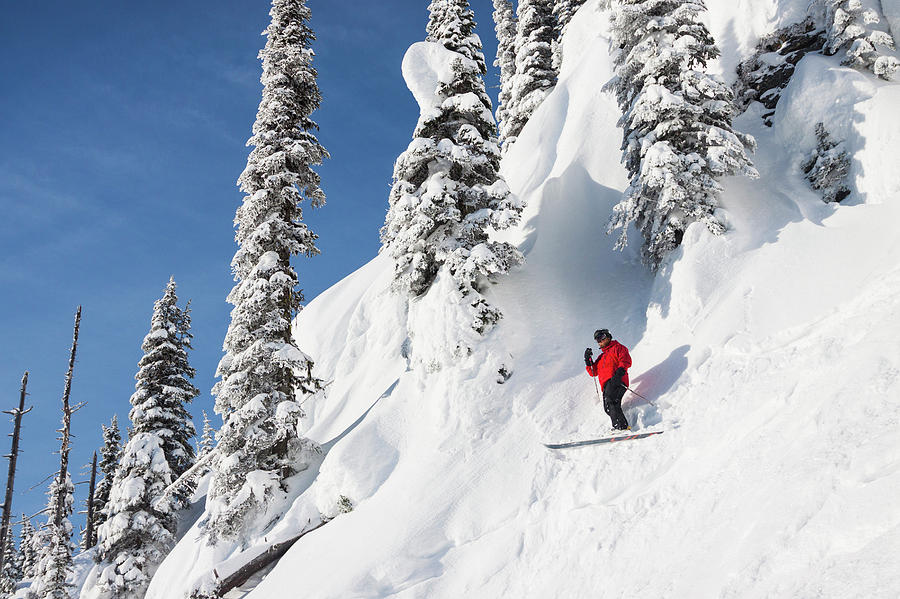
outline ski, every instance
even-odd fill
[[[665,431],[648,432],[624,435],[580,441],[556,444],[543,444],[550,449],[561,449],[600,444],[639,439],[663,433]]]

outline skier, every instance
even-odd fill
[[[620,343],[614,340],[607,329],[601,329],[594,332],[594,338],[597,342],[602,354],[594,361],[591,347],[586,349],[584,355],[587,372],[593,377],[597,377],[602,391],[603,406],[606,413],[610,416],[613,428],[617,430],[631,430],[621,407],[621,402],[629,383],[627,369],[631,366],[632,361],[627,348]]]

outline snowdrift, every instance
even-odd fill
[[[273,512],[273,526],[240,547],[204,547],[189,531],[156,574],[148,598],[180,598],[216,564],[302,530],[323,518],[337,517],[297,542],[264,578],[247,587],[251,599],[367,597],[885,597],[900,594],[900,444],[897,439],[900,402],[900,185],[893,148],[900,136],[900,88],[817,55],[804,58],[779,103],[772,129],[752,107],[735,127],[756,137],[759,180],[727,179],[723,202],[732,230],[716,238],[699,226],[688,229],[683,246],[655,277],[639,264],[636,247],[615,253],[605,224],[627,181],[619,160],[618,106],[600,87],[612,75],[603,13],[597,0],[588,1],[568,27],[560,83],[534,116],[504,160],[504,176],[528,206],[520,227],[504,234],[526,254],[527,263],[489,291],[506,318],[467,356],[453,352],[460,319],[447,299],[454,291],[441,279],[425,297],[409,301],[391,291],[391,260],[382,255],[311,302],[295,325],[298,345],[315,359],[319,376],[331,382],[326,399],[307,406],[306,434],[324,446],[323,461],[297,483],[294,503]],[[633,351],[632,388],[653,402],[628,394],[623,407],[635,430],[665,430],[665,434],[631,442],[563,451],[549,451],[541,443],[606,436],[610,427],[580,356],[602,326]],[[769,0],[751,3],[709,2],[711,27],[724,52],[720,67],[727,80],[763,34],[805,17],[805,1]],[[852,157],[851,196],[840,205],[826,205],[804,180],[799,167],[815,146],[814,125],[820,121],[844,140]],[[354,511],[339,515],[341,496],[351,499]]]

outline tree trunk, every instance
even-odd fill
[[[230,591],[246,583],[253,575],[281,558],[299,539],[325,525],[329,521],[323,521],[318,524],[294,537],[282,542],[274,544],[261,554],[254,558],[245,565],[232,574],[221,581],[215,591],[215,597],[222,597]]]
[[[73,340],[65,383],[63,398],[63,425],[59,432],[61,433],[60,466],[58,481],[56,503],[53,518],[55,526],[61,527],[65,512],[65,502],[67,493],[66,478],[68,470],[68,464],[70,445],[70,437],[71,417],[73,410],[70,406],[69,401],[75,361],[82,307],[79,306],[76,313]]]
[[[3,412],[14,416],[14,430],[12,434],[12,444],[10,454],[4,457],[9,457],[9,467],[5,498],[0,525],[0,541],[2,545],[0,549],[0,570],[1,572],[6,558],[5,551],[7,546],[6,539],[10,532],[10,523],[14,483],[20,436],[22,416],[31,410],[31,406],[25,411],[24,406],[28,377],[28,370],[23,375],[19,404],[17,409]]]

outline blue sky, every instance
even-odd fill
[[[232,219],[242,196],[234,183],[246,164],[246,144],[260,97],[258,53],[268,21],[269,3],[227,0],[178,3],[66,2],[57,1],[8,4],[0,21],[0,115],[0,210],[0,409],[15,407],[23,371],[30,371],[28,404],[35,408],[26,416],[13,511],[33,514],[45,506],[46,477],[58,468],[60,404],[76,306],[84,306],[72,401],[87,403],[73,418],[72,477],[77,481],[87,480],[85,465],[101,442],[101,426],[116,412],[124,425],[153,302],[160,297],[170,275],[175,275],[181,300],[192,299],[195,349],[191,356],[201,394],[191,409],[199,428],[201,409],[212,415],[211,388],[231,307],[223,301],[232,285],[229,263],[235,250]],[[319,210],[304,209],[306,223],[319,235],[320,257],[294,260],[306,298],[310,300],[375,256],[395,159],[408,143],[419,112],[400,75],[400,63],[407,46],[424,38],[428,0],[383,0],[379,2],[309,0],[323,105],[314,116],[321,128],[318,137],[333,157],[319,169],[328,204]],[[489,64],[496,52],[489,0],[472,0]],[[497,75],[492,68],[487,80],[490,94],[496,99]],[[78,485],[75,498],[80,510],[87,493],[86,485]]]

